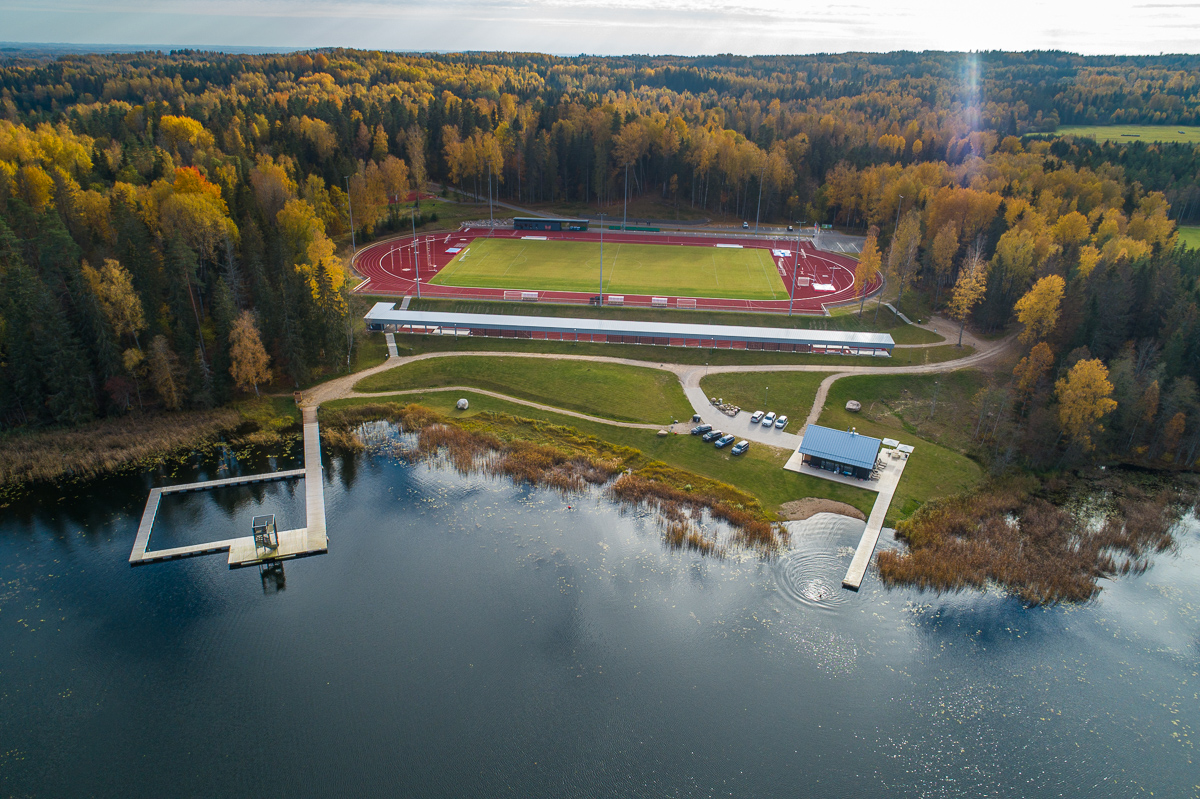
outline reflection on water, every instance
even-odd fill
[[[853,600],[852,593],[842,589],[841,582],[846,573],[865,527],[865,522],[832,513],[820,513],[802,522],[791,522],[787,524],[791,536],[789,549],[774,562],[774,575],[781,593],[798,604],[808,607],[830,609]]]
[[[652,514],[614,509],[598,491],[568,497],[433,465],[407,466],[376,455],[326,459],[330,553],[278,569],[229,571],[221,556],[131,569],[126,560],[149,483],[193,479],[186,473],[103,481],[5,510],[0,520],[0,793],[20,795],[555,796],[1131,796],[1198,796],[1195,739],[1200,717],[1200,526],[1191,519],[1177,555],[1161,555],[1145,576],[1109,582],[1097,603],[1028,610],[999,591],[938,597],[882,588],[872,576],[857,594],[839,589],[863,523],[827,514],[793,525],[790,549],[772,562],[734,552],[722,560],[665,547]],[[198,536],[214,539],[274,496],[268,491],[244,500],[191,493],[177,511]]]

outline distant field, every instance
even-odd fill
[[[1101,142],[1110,141],[1125,143],[1134,141],[1200,144],[1200,126],[1134,125],[1112,125],[1110,126],[1060,126],[1057,131],[1057,135],[1070,135],[1094,138]]]
[[[766,300],[785,300],[788,295],[768,250],[701,246],[674,246],[647,244],[609,244],[604,247],[604,293]],[[600,247],[599,243],[518,239],[477,239],[432,279],[431,283],[455,286],[515,289],[599,292]]]
[[[1200,248],[1200,226],[1179,226],[1178,230],[1181,242],[1189,249],[1196,249]]]

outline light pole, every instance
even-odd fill
[[[796,252],[794,258],[793,280],[792,289],[789,299],[789,308],[788,315],[791,316],[792,312],[797,281],[798,263],[800,252],[801,237],[800,236],[801,226],[797,224],[797,237]]]
[[[349,184],[348,182],[351,176],[344,176],[347,187],[347,197],[350,221],[352,240],[352,253],[356,256],[355,234],[352,207],[352,203]]]
[[[757,235],[759,231],[759,222],[761,206],[762,183],[765,176],[765,168],[766,164],[765,160],[760,175],[760,182],[758,196],[758,200],[756,212],[756,216],[755,235]]]
[[[769,386],[764,387],[764,406],[769,406],[769,401],[768,396],[769,390]]]
[[[629,164],[627,163],[625,167],[624,194],[624,211],[622,229],[623,233],[626,229],[627,219],[628,193],[628,172]]]
[[[603,296],[604,292],[603,285],[603,243],[605,214],[601,213],[600,215],[600,260],[599,305],[603,307]]]
[[[418,298],[420,300],[419,265],[419,253],[415,230],[415,208],[410,208],[410,221],[412,225],[413,237],[414,272]]]
[[[900,194],[899,197],[895,227],[893,235],[893,240],[898,230],[899,218],[902,207],[904,195]]]
[[[489,202],[489,216],[490,222],[489,233],[489,237],[493,235],[494,231],[494,217],[492,199],[492,166],[489,158],[488,165],[488,180]]]

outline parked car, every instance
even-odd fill
[[[736,443],[731,450],[731,455],[740,455],[746,452],[750,445],[747,440],[743,440]]]
[[[602,295],[592,295],[588,301],[589,305],[595,305],[597,306],[602,305]]]
[[[789,420],[787,416],[783,415],[784,416],[779,416],[775,422],[775,429],[782,429],[786,427]]]
[[[793,232],[794,230],[793,226],[792,225],[788,225],[787,228],[788,232]]]
[[[744,221],[743,224],[743,229],[748,229],[749,227],[748,222]]]
[[[706,433],[702,436],[702,441],[706,442],[711,442],[723,436],[725,434],[721,431],[717,430],[713,430]]]
[[[736,438],[733,434],[727,434],[716,440],[715,447],[719,449],[724,447],[734,442]]]
[[[768,412],[762,420],[761,425],[765,427],[771,427],[774,423],[776,419],[776,414],[773,412]]]
[[[712,425],[706,424],[702,424],[692,429],[691,432],[692,435],[701,435],[707,433],[712,430]]]
[[[751,423],[756,424],[760,423],[764,415],[764,411],[755,411],[751,417]]]

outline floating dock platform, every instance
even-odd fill
[[[315,408],[305,408],[303,412],[304,468],[292,470],[243,476],[151,489],[139,526],[129,561],[132,566],[224,552],[228,552],[228,562],[231,569],[320,554],[327,552],[326,520],[323,490],[323,469],[321,461],[319,431]],[[306,527],[278,532],[278,546],[267,550],[256,546],[253,535],[161,550],[148,550],[153,526],[162,496],[167,494],[210,490],[224,487],[304,477],[305,487]]]

